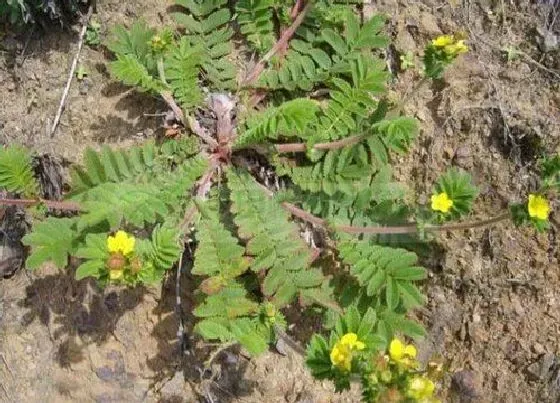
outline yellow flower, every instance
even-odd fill
[[[528,210],[530,217],[535,218],[539,220],[547,220],[550,212],[550,207],[549,203],[547,199],[540,195],[530,194],[528,201]]]
[[[347,345],[352,349],[362,350],[365,348],[365,344],[363,342],[359,341],[357,335],[354,333],[347,333],[340,339],[340,343]]]
[[[406,345],[398,339],[393,339],[390,344],[389,349],[389,355],[391,359],[399,365],[411,368],[415,367],[417,364],[415,359],[417,354],[416,348],[412,345]]]
[[[429,379],[424,377],[416,376],[410,380],[408,385],[407,396],[420,402],[430,402],[435,389],[435,384]]]
[[[109,236],[107,239],[107,248],[109,252],[114,253],[119,252],[123,254],[124,256],[128,256],[133,253],[135,244],[135,239],[133,236],[129,236],[126,232],[120,230],[113,236]]]
[[[332,364],[336,366],[345,371],[350,371],[353,354],[353,350],[362,350],[365,348],[365,344],[363,342],[359,341],[357,335],[354,333],[347,333],[337,342],[331,351],[330,356]]]
[[[464,42],[464,40],[460,40],[444,47],[444,52],[449,55],[454,56],[467,52],[469,48],[468,47]]]
[[[431,198],[431,206],[432,210],[441,212],[446,213],[450,210],[453,205],[453,201],[448,196],[446,192],[441,193],[432,195]]]
[[[351,351],[348,347],[337,342],[331,351],[330,355],[331,363],[336,366],[343,370],[350,371],[351,367],[352,355]]]
[[[452,44],[456,41],[452,35],[442,35],[437,37],[437,38],[432,40],[432,45],[436,46],[437,47],[444,47]]]
[[[124,275],[124,271],[122,270],[109,270],[109,276],[110,280],[118,280],[122,279]]]

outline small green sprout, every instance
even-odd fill
[[[85,43],[90,46],[95,47],[101,44],[100,31],[101,27],[100,23],[95,20],[91,20],[87,28],[84,40]]]
[[[409,51],[404,54],[400,54],[400,69],[404,71],[408,69],[416,67],[415,66],[414,56],[413,52]]]
[[[79,81],[83,80],[88,74],[88,73],[85,67],[81,64],[80,64],[77,69],[76,72],[76,76]]]

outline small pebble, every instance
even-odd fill
[[[452,381],[452,386],[455,391],[462,396],[468,398],[475,398],[480,396],[481,383],[479,378],[477,374],[473,371],[467,370],[462,370],[453,374]]]
[[[544,353],[545,351],[544,347],[539,343],[537,341],[532,347],[533,352],[539,355]]]

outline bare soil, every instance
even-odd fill
[[[359,391],[336,395],[331,384],[312,381],[299,355],[285,346],[252,360],[233,348],[216,356],[211,371],[202,371],[204,361],[215,348],[197,341],[190,355],[181,355],[176,336],[178,322],[174,310],[174,279],[172,275],[160,288],[114,289],[99,290],[92,281],[74,281],[71,268],[66,272],[47,267],[35,272],[19,271],[0,282],[0,401],[13,402],[144,402],[225,402],[324,402],[359,401]],[[422,130],[412,152],[396,161],[398,179],[409,184],[416,201],[425,202],[438,175],[452,165],[470,171],[481,190],[474,217],[497,215],[511,201],[521,200],[535,185],[535,162],[542,153],[560,152],[560,50],[547,35],[560,35],[560,3],[553,1],[408,1],[386,0],[364,5],[363,13],[382,12],[390,16],[396,51],[420,53],[427,40],[443,32],[465,31],[472,49],[446,75],[443,81],[412,90],[411,83],[418,80],[412,70],[396,73],[392,85],[396,99],[403,99],[405,112],[420,119]],[[429,336],[420,343],[422,358],[441,353],[450,369],[442,384],[444,401],[509,402],[560,402],[560,297],[559,206],[555,206],[551,230],[543,235],[505,223],[489,228],[442,234],[431,240],[423,262],[431,273],[425,287],[429,302],[417,315],[429,330]],[[110,56],[101,48],[84,47],[80,60],[88,74],[84,81],[74,81],[60,125],[53,138],[48,135],[77,45],[77,26],[46,33],[35,31],[0,36],[0,143],[20,143],[59,159],[64,163],[79,161],[85,146],[126,145],[155,135],[161,130],[161,117],[144,115],[165,112],[166,108],[160,101],[117,84],[111,80],[104,65]],[[98,13],[94,16],[101,24],[103,38],[112,25],[143,18],[153,25],[167,22],[166,3],[158,0],[98,1]],[[310,325],[305,319],[296,324],[295,335],[304,344]],[[184,276],[183,311],[190,312],[189,276]],[[511,61],[503,50],[508,47],[521,52]]]

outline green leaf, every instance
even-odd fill
[[[246,318],[241,320],[238,320],[232,323],[231,330],[234,336],[240,343],[250,354],[255,356],[264,352],[268,349],[268,345],[269,341],[256,331],[254,323]]]
[[[412,143],[416,138],[418,131],[418,123],[416,119],[407,117],[396,117],[398,118],[387,119],[380,121],[372,126],[377,129],[381,136],[381,138],[387,147],[389,149],[399,153],[405,153],[410,147]]]
[[[301,136],[315,120],[319,107],[317,102],[306,98],[298,98],[282,103],[281,106],[268,108],[265,112],[256,114],[249,117],[245,123],[245,128],[240,134],[236,143],[237,146],[244,146],[265,141],[267,139],[276,139],[281,135],[286,137],[293,136]]]
[[[396,281],[391,279],[391,280],[387,281],[386,292],[386,302],[389,309],[394,310],[397,306],[399,302],[399,296],[398,289]]]
[[[19,193],[27,197],[36,197],[39,190],[38,182],[35,180],[30,155],[24,148],[16,145],[9,145],[8,147],[0,148],[0,188],[5,188],[8,192]]]
[[[421,267],[400,267],[395,269],[391,272],[391,276],[396,279],[412,281],[421,280],[425,279],[427,275],[425,269]]]
[[[194,265],[192,270],[192,274],[199,275],[214,276],[219,275],[226,279],[232,279],[242,274],[249,267],[243,258],[244,252],[244,248],[239,245],[237,241],[219,220],[217,212],[206,209],[198,227],[198,240],[199,244],[195,252]]]
[[[150,52],[149,42],[155,33],[155,31],[147,26],[146,22],[140,20],[133,23],[128,31],[123,25],[118,25],[114,27],[111,33],[111,38],[107,45],[109,50],[119,56],[123,56],[127,55],[137,60],[140,64],[144,65],[148,68],[154,64]]]
[[[334,49],[336,53],[342,57],[347,54],[348,50],[348,46],[342,38],[342,37],[335,32],[331,29],[327,28],[327,29],[322,30],[322,36],[325,41]]]
[[[104,262],[97,260],[88,260],[81,264],[76,270],[75,276],[76,280],[80,280],[87,277],[92,277],[99,278],[101,274],[104,267]]]
[[[425,299],[416,286],[409,282],[403,281],[397,281],[397,285],[398,289],[407,308],[413,308],[411,307],[421,306],[425,303]]]
[[[222,324],[209,319],[205,319],[197,323],[195,330],[204,338],[208,340],[215,340],[217,339],[225,342],[232,338],[233,336],[228,328]]]
[[[184,109],[198,105],[202,102],[203,98],[198,78],[199,72],[204,59],[203,49],[199,46],[193,46],[184,36],[179,43],[169,51],[169,56],[165,58],[165,72],[167,80],[171,87],[176,98]]]
[[[227,172],[228,186],[231,192],[232,211],[240,236],[247,241],[247,253],[255,258],[252,264],[254,270],[267,270],[263,283],[263,292],[268,296],[272,297],[275,304],[283,306],[291,302],[298,292],[309,289],[319,289],[326,279],[320,270],[308,269],[311,260],[309,250],[299,236],[299,231],[296,225],[289,221],[289,216],[279,205],[277,201],[270,199],[247,173],[232,170]]]
[[[105,260],[109,255],[107,247],[107,233],[101,234],[89,234],[86,236],[85,245],[77,249],[75,253],[76,257],[87,259],[94,259]]]
[[[117,55],[117,60],[109,63],[109,69],[113,76],[127,85],[136,86],[146,91],[157,92],[161,91],[164,88],[162,83],[151,75],[147,68],[133,55]]]
[[[444,192],[453,202],[451,209],[448,213],[443,213],[439,215],[441,220],[457,219],[470,213],[474,200],[478,194],[478,190],[472,182],[471,176],[464,171],[455,168],[451,168],[446,171],[438,180],[435,185],[434,193],[438,194]]]
[[[74,252],[74,245],[77,235],[74,228],[75,220],[66,218],[57,218],[51,217],[34,225],[33,231],[25,236],[21,241],[27,246],[31,246],[31,253],[26,261],[26,267],[31,270],[36,269],[46,262],[51,261],[59,268],[63,268],[67,266],[68,262],[68,254]]]

